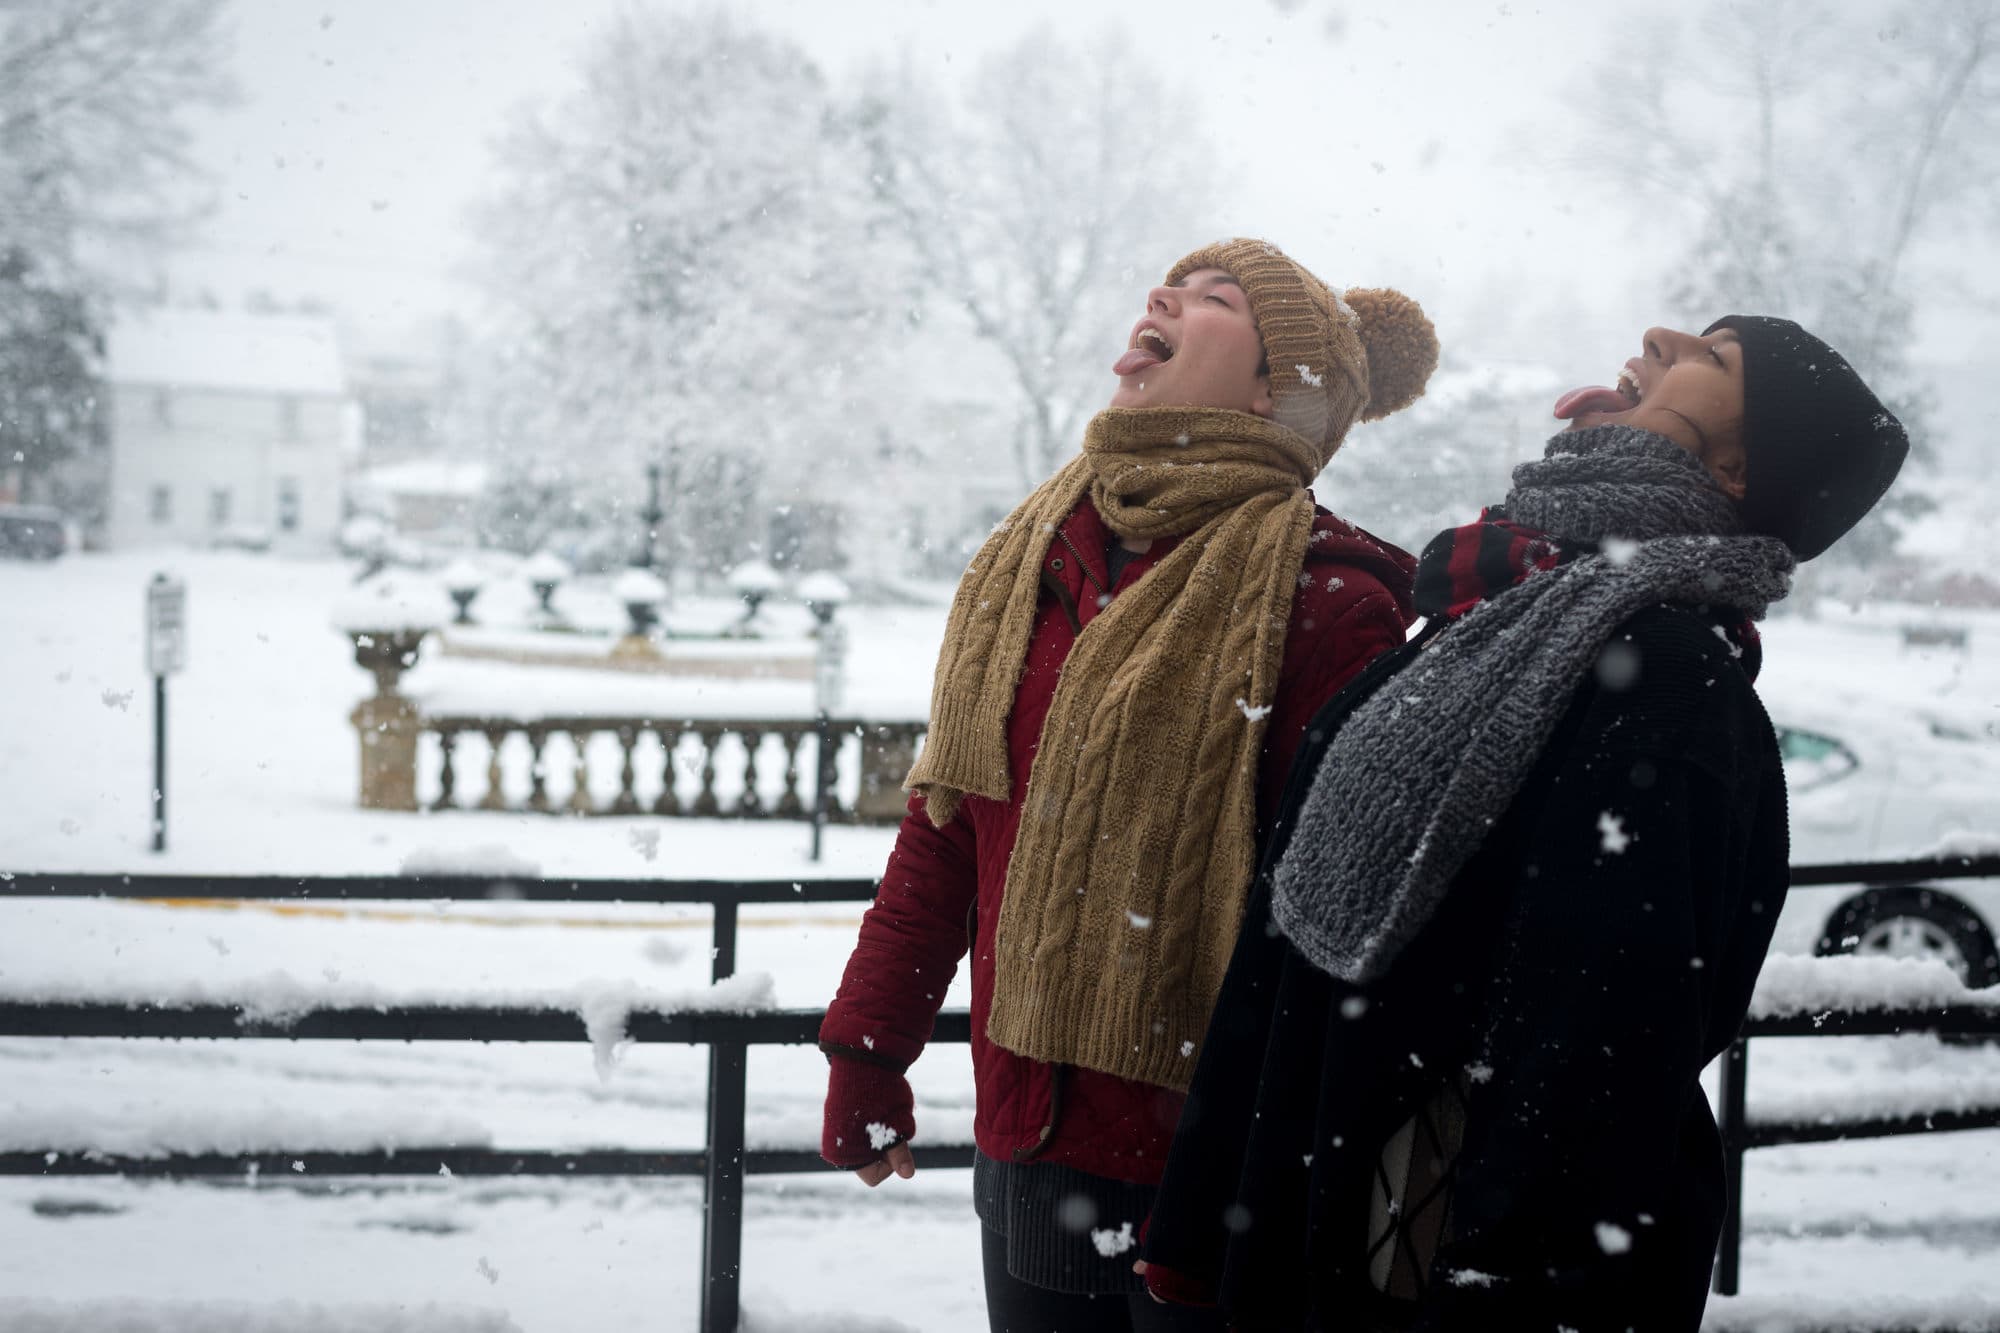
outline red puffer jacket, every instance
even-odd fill
[[[1063,663],[1079,633],[1111,599],[1138,579],[1179,540],[1162,541],[1127,565],[1113,588],[1108,576],[1109,531],[1087,496],[1058,531],[1043,564],[1043,592],[1007,732],[1013,793],[1008,803],[970,797],[946,828],[934,828],[914,795],[879,889],[819,1035],[833,1066],[823,1152],[836,1165],[860,1166],[880,1156],[885,1126],[906,1137],[913,1129],[903,1072],[922,1051],[960,958],[974,945],[971,1020],[976,1089],[975,1139],[981,1151],[999,1160],[1047,1160],[1124,1181],[1157,1184],[1181,1107],[1180,1093],[1095,1071],[1032,1061],[991,1043],[984,1033],[994,985],[992,941],[1035,751]],[[1317,710],[1372,658],[1403,641],[1413,616],[1410,595],[1414,564],[1408,555],[1320,509],[1300,575],[1258,781],[1259,824],[1269,821],[1303,730]]]

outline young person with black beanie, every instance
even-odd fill
[[[1376,663],[1314,719],[1289,779],[1152,1214],[1142,1268],[1156,1297],[1221,1305],[1235,1329],[1695,1330],[1700,1323],[1725,1200],[1720,1140],[1698,1076],[1736,1037],[1788,886],[1785,784],[1774,732],[1752,685],[1761,655],[1754,623],[1786,591],[1794,562],[1818,556],[1876,505],[1908,452],[1905,431],[1842,357],[1792,321],[1730,315],[1698,335],[1651,329],[1615,388],[1576,390],[1555,405],[1569,425],[1476,523],[1440,534],[1421,556],[1416,593],[1425,631]]]

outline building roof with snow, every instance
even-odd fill
[[[489,470],[486,464],[475,461],[429,458],[386,465],[367,470],[354,477],[353,488],[383,495],[407,495],[473,497],[483,493],[487,486]]]
[[[114,318],[107,337],[104,377],[113,384],[200,388],[249,393],[339,397],[348,394],[347,378],[332,320],[310,316],[164,307],[125,309]]]

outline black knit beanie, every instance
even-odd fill
[[[1703,336],[1725,327],[1739,335],[1744,362],[1745,495],[1740,507],[1748,530],[1782,539],[1801,561],[1817,557],[1865,516],[1889,489],[1908,452],[1906,431],[1841,355],[1793,321],[1763,316],[1728,315],[1711,324]]]

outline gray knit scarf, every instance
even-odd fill
[[[1541,459],[1516,468],[1504,518],[1545,532],[1567,545],[1596,544],[1591,552],[1528,576],[1453,620],[1403,669],[1354,710],[1325,752],[1274,875],[1272,912],[1279,929],[1317,967],[1353,983],[1375,981],[1436,912],[1450,885],[1502,817],[1607,640],[1628,617],[1653,604],[1718,605],[1758,618],[1787,591],[1794,557],[1778,539],[1744,535],[1736,506],[1693,456],[1659,435],[1629,427],[1603,426],[1557,434]]]

